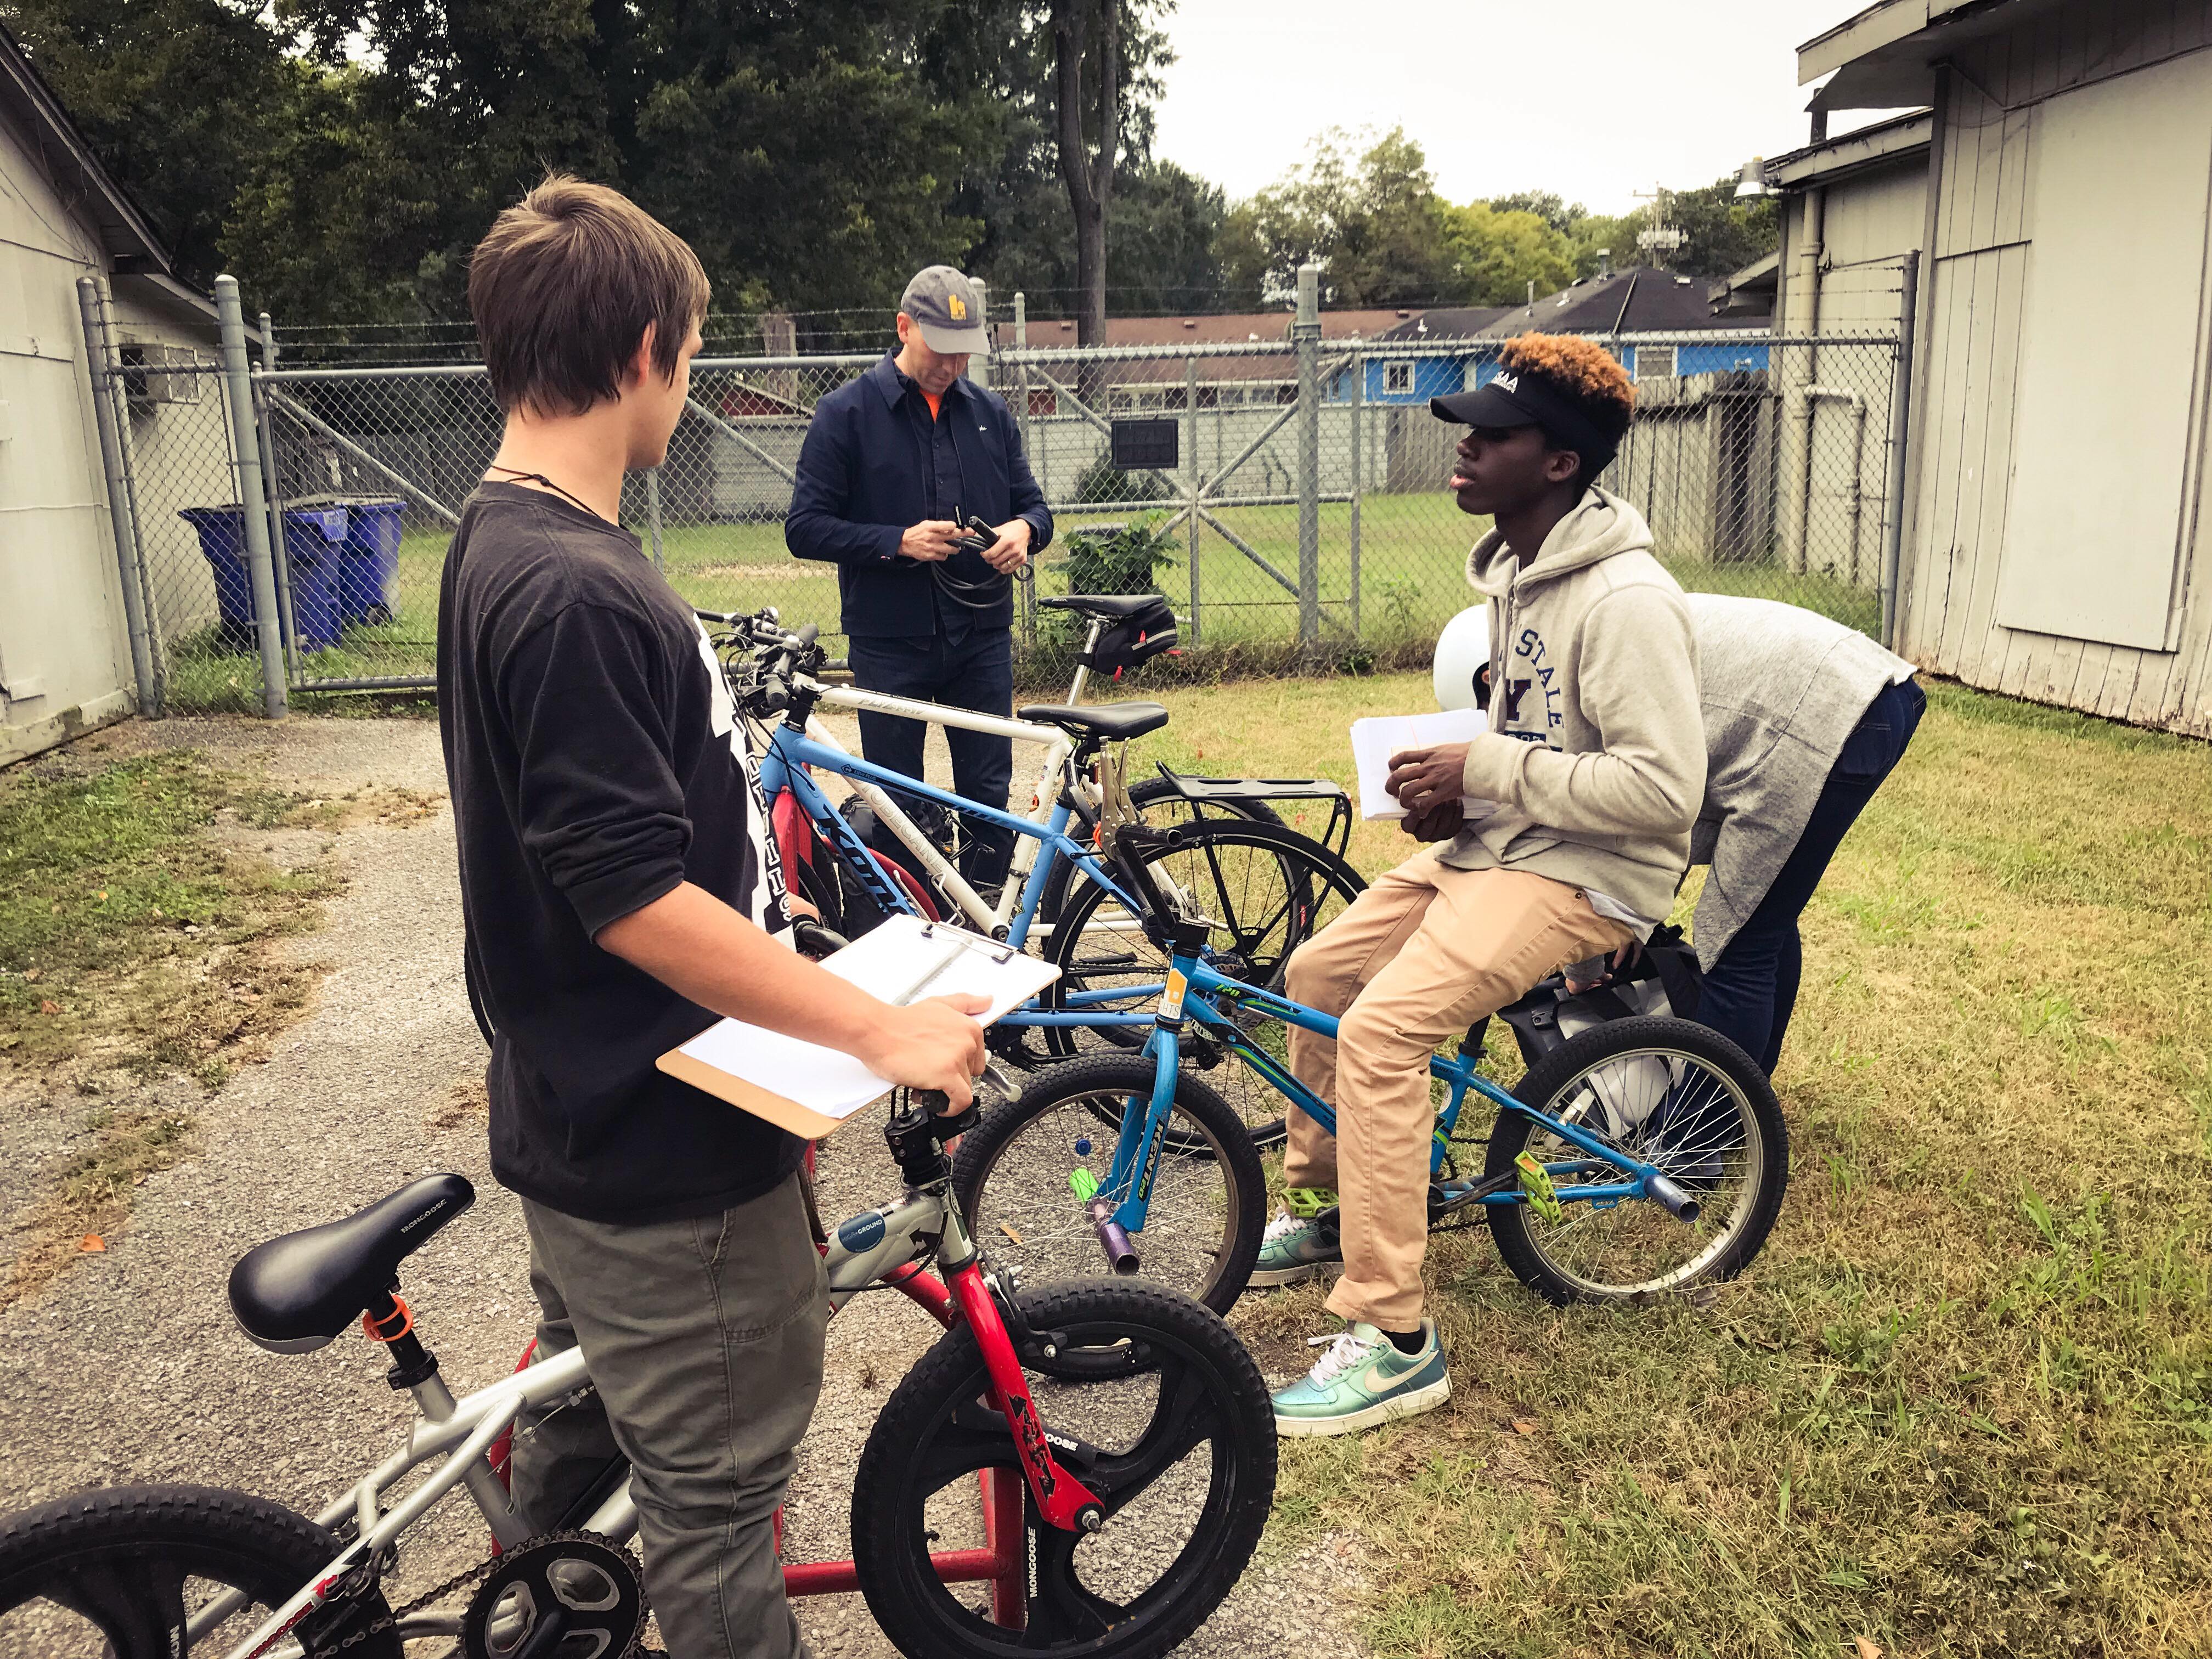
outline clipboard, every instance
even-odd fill
[[[657,1069],[805,1139],[821,1139],[894,1087],[851,1055],[744,1022],[726,1018],[657,1059]],[[978,1023],[988,1025],[1060,977],[1055,965],[963,929],[901,913],[823,961],[822,967],[895,1006],[963,991],[986,996],[991,1002]]]

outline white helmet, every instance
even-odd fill
[[[1478,605],[1460,612],[1445,626],[1437,641],[1433,660],[1433,688],[1440,709],[1449,710],[1478,708],[1477,675],[1489,665],[1491,655],[1488,605]]]

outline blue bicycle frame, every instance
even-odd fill
[[[1024,946],[1057,860],[1064,859],[1136,915],[1139,907],[1110,873],[1108,861],[1066,831],[1074,813],[1063,797],[1042,824],[897,773],[819,742],[787,723],[777,725],[759,767],[763,793],[770,802],[787,788],[819,834],[881,908],[920,914],[909,894],[884,873],[863,842],[811,774],[809,768],[878,785],[1042,842],[1010,922],[1006,942],[1018,950]],[[1147,1026],[1154,1022],[1151,1012],[1111,1012],[1104,1005],[1152,1000],[1164,988],[1156,983],[1063,994],[1058,1012],[1025,1006],[1006,1015],[1000,1024],[1015,1026]]]
[[[1176,950],[1153,1021],[1156,1029],[1146,1046],[1156,1068],[1152,1095],[1140,1111],[1134,1097],[1124,1111],[1109,1173],[1102,1190],[1118,1201],[1112,1218],[1129,1234],[1140,1234],[1148,1211],[1152,1172],[1168,1124],[1181,1058],[1181,1034],[1192,1019],[1333,1135],[1336,1130],[1336,1115],[1223,1011],[1224,1003],[1334,1039],[1338,1019],[1259,988],[1225,977],[1197,958]],[[1679,1191],[1663,1171],[1580,1127],[1522,1102],[1475,1071],[1476,1056],[1463,1052],[1455,1059],[1431,1058],[1431,1074],[1447,1082],[1449,1096],[1437,1117],[1430,1158],[1432,1175],[1443,1168],[1449,1142],[1468,1092],[1479,1094],[1501,1109],[1522,1113],[1587,1157],[1545,1165],[1558,1200],[1605,1208],[1630,1199],[1650,1199],[1671,1208]],[[1606,1182],[1576,1182],[1570,1178],[1587,1174],[1592,1159],[1618,1171],[1620,1178]],[[1518,1187],[1481,1195],[1472,1201],[1505,1206],[1524,1200]]]

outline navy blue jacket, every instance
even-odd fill
[[[934,578],[927,564],[898,555],[903,532],[928,517],[951,518],[953,502],[927,512],[927,403],[901,376],[890,353],[865,373],[819,400],[802,447],[786,528],[787,545],[795,556],[837,563],[843,633],[866,636],[929,636],[937,631]],[[956,505],[995,526],[1020,516],[1033,526],[1032,557],[1049,543],[1054,525],[1023,452],[1018,428],[1005,402],[994,393],[963,377],[945,393],[942,418],[950,422],[963,498]],[[969,583],[997,579],[979,555],[963,552],[946,562],[950,574]],[[1012,583],[1001,583],[1007,597],[997,605],[972,613],[975,627],[1008,628],[1012,621]]]

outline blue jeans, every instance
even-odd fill
[[[1925,696],[1915,683],[1888,686],[1869,706],[1841,750],[1796,847],[1760,902],[1705,977],[1697,1019],[1734,1042],[1771,1074],[1775,1069],[1797,996],[1802,962],[1798,920],[1846,832],[1902,756],[1925,709]]]
[[[1011,629],[1002,628],[967,629],[957,636],[852,636],[848,642],[848,661],[859,688],[1005,717],[1010,715],[1012,692]],[[1011,738],[947,727],[956,793],[1005,810],[1012,774]],[[925,723],[900,717],[863,712],[859,714],[864,759],[918,780],[924,776]],[[1014,834],[969,817],[962,823],[969,837],[959,860],[961,875],[979,888],[1002,883],[1011,862]],[[911,869],[915,863],[902,844],[886,844],[881,850]]]

